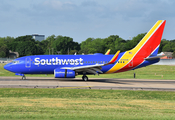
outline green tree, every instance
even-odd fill
[[[6,56],[5,52],[4,51],[0,51],[0,56],[1,58],[5,58]]]
[[[118,35],[113,35],[109,36],[109,37],[104,39],[105,53],[108,49],[112,49],[111,50],[110,54],[115,54],[116,52],[117,46],[116,48],[117,44],[116,46],[117,42],[115,41],[120,38],[119,37]]]
[[[87,54],[100,53],[104,53],[105,52],[105,48],[104,44],[103,39],[99,38],[95,39],[91,38],[88,38],[88,40],[87,38],[85,42],[84,40],[81,44],[81,53]]]
[[[77,55],[78,51],[76,50],[70,50],[69,54],[72,55],[74,55],[76,53]]]
[[[88,54],[89,52],[90,46],[91,48],[91,42],[95,39],[93,38],[87,38],[86,40],[82,42],[80,48],[81,46],[81,50],[80,53]]]
[[[127,50],[126,47],[126,41],[121,38],[117,38],[115,41],[115,52],[119,50],[122,52],[126,51]]]
[[[73,38],[68,37],[64,36],[65,37],[61,36],[57,36],[53,42],[50,46],[52,47],[49,47],[54,49],[54,54],[58,53],[57,52],[57,51],[61,51],[61,54],[68,54],[68,48],[69,50],[69,51],[74,50],[75,50],[79,51],[80,49],[80,45],[76,42],[73,41]],[[48,52],[49,50],[49,48],[47,48],[46,54],[50,52]]]
[[[175,40],[170,40],[169,43],[171,46],[171,52],[175,51]]]
[[[164,46],[163,47],[162,51],[165,52],[173,52],[172,48],[171,47],[170,43],[169,43]]]
[[[37,41],[36,43],[35,40],[31,37],[33,36],[28,36],[28,35],[26,36],[22,36],[18,37],[11,42],[9,46],[9,49],[13,51],[18,52],[20,57],[30,55],[36,55],[41,54],[38,52],[41,52],[37,49],[39,49],[37,45]]]
[[[167,44],[169,43],[169,41],[165,39],[162,39],[160,45],[159,49],[159,53],[163,51],[163,47]]]
[[[6,44],[5,39],[6,38],[0,38],[0,57],[8,57],[9,53],[9,50]]]
[[[104,44],[103,39],[99,38],[96,39],[95,38],[91,44],[91,48],[92,50],[95,49],[95,51],[94,52],[88,51],[91,53],[105,53],[106,51],[105,52],[105,48]]]
[[[48,43],[47,48],[51,48],[52,46],[52,45],[56,39],[56,36],[54,35],[49,36],[47,37],[45,43],[47,40]],[[57,38],[60,37],[62,36],[57,36]]]
[[[175,50],[172,55],[173,58],[175,58]]]
[[[140,34],[139,34],[136,36],[131,39],[133,40],[128,40],[126,44],[126,49],[129,50],[135,47],[142,39],[146,34],[147,33],[142,33]]]

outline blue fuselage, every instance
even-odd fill
[[[86,66],[91,65],[108,63],[114,55],[38,55],[34,56],[29,56],[23,57],[16,59],[12,62],[4,66],[5,69],[15,73],[24,74],[54,74],[54,69],[57,69],[65,67],[69,67]],[[152,64],[156,62],[158,62],[159,59],[152,61],[146,61],[136,67],[137,68]],[[112,65],[102,66],[101,72],[105,73],[112,68],[115,64],[110,64]],[[120,63],[119,61],[120,59],[124,53],[125,52],[121,53],[120,53],[115,63]],[[136,69],[134,68],[132,68],[130,69]],[[81,72],[78,74],[82,74]]]
[[[54,73],[54,69],[58,68],[67,67],[73,67],[90,65],[97,64],[105,63],[109,62],[113,55],[38,55],[36,56],[29,56],[23,57],[16,59],[12,62],[4,66],[4,68],[10,71],[15,73],[28,74],[52,74]],[[102,71],[105,72],[109,70],[113,65],[107,65],[109,66],[104,66],[102,67]]]

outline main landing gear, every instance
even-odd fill
[[[83,75],[82,78],[82,80],[87,81],[88,81],[88,77],[85,75]]]

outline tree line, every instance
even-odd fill
[[[73,41],[73,38],[65,36],[58,36],[52,35],[48,37],[44,40],[40,42],[41,41],[35,41],[32,36],[29,35],[25,36],[20,36],[16,38],[7,36],[8,37],[0,37],[0,57],[8,57],[9,55],[9,50],[19,53],[19,57],[31,55],[39,55],[60,54],[76,54],[74,53],[80,54],[84,53],[85,54],[102,53],[104,54],[108,49],[112,49],[111,50],[110,54],[115,54],[115,52],[119,50],[122,52],[129,50],[135,47],[138,43],[145,35],[147,33],[141,33],[131,39],[133,40],[125,40],[117,35],[112,35],[106,38],[95,38],[97,39],[92,38],[88,38],[80,43],[76,42]],[[159,54],[161,52],[174,52],[175,55],[175,40],[170,40],[162,39],[159,50]]]

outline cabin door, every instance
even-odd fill
[[[31,66],[31,58],[29,57],[27,57],[25,62],[25,66],[26,68],[30,68]]]

